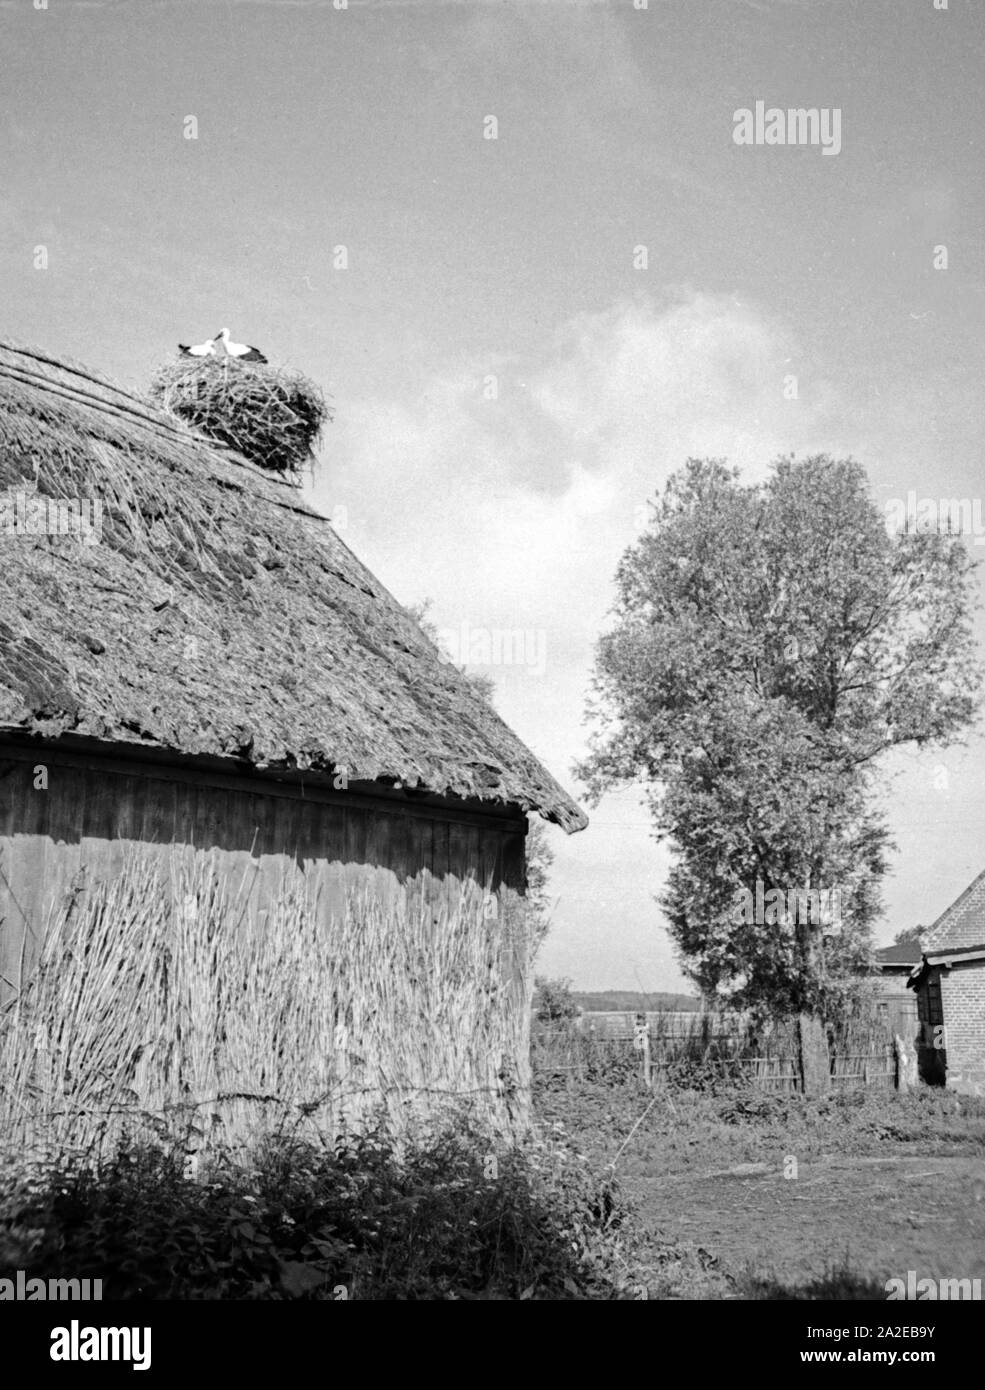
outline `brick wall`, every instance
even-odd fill
[[[940,986],[945,1033],[948,1088],[967,1094],[985,1095],[985,959],[940,969]]]

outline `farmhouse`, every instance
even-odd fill
[[[0,344],[0,492],[74,504],[100,519],[98,543],[76,532],[0,534],[0,1126],[12,1076],[67,1126],[119,1109],[121,1096],[160,1116],[182,1106],[213,1127],[302,1118],[324,1133],[381,1111],[394,1128],[449,1103],[467,1103],[504,1131],[525,1124],[531,979],[523,912],[527,816],[537,814],[572,833],[587,823],[580,809],[284,476],[260,466],[86,369],[35,352]]]
[[[923,1078],[968,1094],[985,1094],[985,875],[984,871],[921,937],[922,958],[919,970],[910,978],[909,987],[916,991],[922,1038],[920,1065]]]

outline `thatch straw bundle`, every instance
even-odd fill
[[[266,1133],[292,1131],[330,1142],[343,1131],[381,1123],[396,1138],[464,1110],[493,1135],[514,1136],[526,1126],[529,1007],[524,984],[525,939],[521,914],[510,908],[489,920],[480,886],[466,880],[457,896],[403,893],[392,901],[351,893],[341,913],[328,920],[300,876],[284,886],[270,907],[253,915],[246,891],[219,880],[214,863],[202,856],[192,865],[176,856],[169,868],[133,857],[118,877],[84,891],[49,922],[39,966],[0,1019],[0,1162],[5,1144],[24,1154],[108,1153],[123,1135],[182,1143],[188,1151],[253,1145]]]
[[[231,447],[259,466],[278,473],[296,474],[313,459],[313,450],[325,423],[332,419],[331,411],[317,386],[301,374],[279,370],[263,364],[248,364],[232,358],[182,358],[161,368],[150,387],[150,398],[211,440]]]

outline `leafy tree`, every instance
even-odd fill
[[[527,919],[531,931],[532,959],[537,955],[549,930],[553,908],[549,887],[549,872],[554,860],[554,851],[549,842],[547,828],[543,821],[538,818],[531,818],[526,843],[527,897]]]
[[[902,929],[896,933],[893,939],[893,944],[897,945],[920,944],[920,937],[921,933],[926,931],[925,926],[919,925],[914,927],[910,927]]]
[[[527,924],[531,934],[532,958],[537,954],[549,929],[552,908],[548,888],[549,871],[554,859],[554,852],[549,842],[545,824],[537,817],[530,819],[526,842],[527,910]],[[407,610],[418,623],[428,638],[440,649],[439,630],[430,615],[431,600],[427,599],[408,606]],[[491,676],[470,670],[466,665],[458,668],[479,696],[492,706],[496,686]]]
[[[577,1017],[580,1011],[572,992],[571,981],[567,979],[549,979],[539,975],[535,980],[534,1010],[537,1021],[545,1023],[566,1023]]]
[[[745,486],[721,460],[690,460],[652,505],[650,526],[619,564],[614,627],[599,641],[590,713],[595,727],[590,754],[579,770],[595,801],[614,784],[642,781],[658,833],[677,852],[662,903],[686,970],[711,1000],[773,1013],[836,1013],[847,1005],[866,961],[890,844],[876,796],[878,759],[894,746],[948,742],[970,724],[980,685],[971,632],[973,566],[961,542],[934,533],[889,535],[857,462],[819,457],[778,460],[765,484]],[[837,911],[817,914],[817,901],[796,896],[811,891],[837,895]]]

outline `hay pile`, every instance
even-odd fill
[[[152,382],[149,393],[152,400],[213,441],[230,446],[262,468],[276,473],[297,475],[306,464],[313,462],[313,451],[325,423],[333,417],[318,387],[301,374],[279,370],[264,364],[248,364],[229,358],[182,358],[163,367]]]

